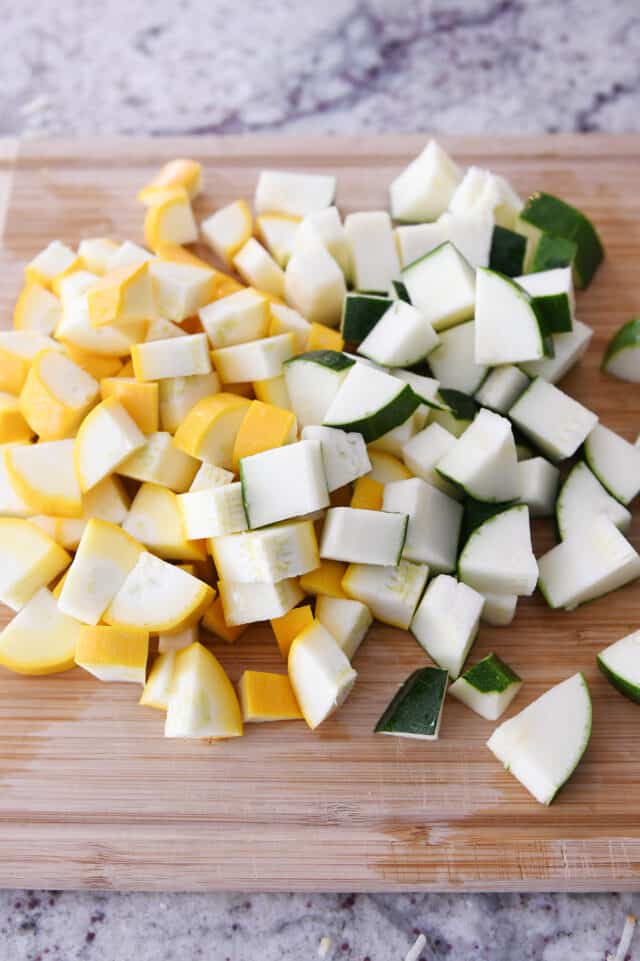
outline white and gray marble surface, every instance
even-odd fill
[[[253,131],[293,133],[438,132],[636,131],[640,129],[640,0],[458,0],[454,2],[379,0],[45,0],[18,3],[0,0],[0,135],[61,136],[110,134],[220,134]],[[640,895],[363,895],[355,896],[86,894],[0,891],[0,961],[313,961],[323,935],[332,938],[327,958],[347,961],[400,961],[420,930],[427,938],[423,961],[602,961],[615,945],[628,910],[640,911]],[[630,956],[640,960],[640,934]]]

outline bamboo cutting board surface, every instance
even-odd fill
[[[438,742],[424,743],[372,735],[372,726],[401,681],[426,658],[409,634],[376,626],[355,658],[359,681],[341,712],[313,734],[301,723],[247,726],[245,738],[214,744],[164,740],[160,713],[137,707],[138,690],[129,684],[104,685],[79,670],[47,678],[25,678],[0,671],[0,885],[77,888],[315,890],[474,889],[487,890],[585,890],[633,888],[640,884],[640,709],[612,690],[596,670],[595,652],[640,625],[640,583],[571,614],[551,613],[539,598],[522,600],[512,628],[482,628],[472,656],[476,659],[495,649],[526,681],[509,714],[515,713],[550,686],[582,668],[588,678],[594,702],[593,737],[587,754],[574,778],[549,810],[538,805],[483,746],[494,726],[449,698]],[[95,234],[142,240],[142,210],[134,194],[164,160],[187,154],[204,161],[207,193],[195,203],[199,217],[240,195],[251,197],[259,169],[266,166],[338,173],[338,202],[343,212],[385,206],[389,179],[422,147],[425,137],[380,138],[324,139],[244,138],[140,141],[118,140],[0,144],[0,228],[5,221],[0,274],[0,322],[8,328],[24,262],[56,236],[73,243]],[[640,388],[606,379],[597,370],[603,347],[611,332],[640,308],[640,138],[567,137],[515,139],[486,137],[445,140],[460,164],[478,163],[508,175],[523,194],[542,188],[567,198],[594,217],[609,256],[589,290],[578,297],[578,316],[596,329],[588,355],[561,385],[597,412],[604,423],[634,440],[640,428]],[[256,628],[233,647],[218,643],[213,647],[234,680],[244,668],[283,670],[270,628]],[[553,543],[550,523],[535,532],[538,554]],[[640,546],[640,526],[635,523],[631,537]]]

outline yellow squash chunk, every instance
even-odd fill
[[[203,239],[227,266],[231,266],[233,258],[238,251],[251,237],[253,230],[253,225],[251,212],[246,201],[241,199],[221,208],[201,223],[200,227]]]
[[[120,403],[137,425],[143,434],[150,434],[159,430],[159,385],[154,382],[141,382],[132,377],[103,377],[100,382],[100,389],[103,400],[114,398]]]
[[[314,620],[311,605],[304,605],[294,608],[282,616],[271,620],[271,625],[275,635],[280,653],[286,662],[290,649],[295,637],[312,624]]]
[[[245,289],[245,285],[241,283],[235,278],[220,271],[215,271],[215,274],[212,292],[209,302],[216,300],[222,299],[227,296]]]
[[[118,472],[122,475],[137,480],[161,485],[179,493],[188,490],[200,466],[198,460],[178,448],[169,433],[160,431],[147,436],[145,446],[121,464]]]
[[[0,634],[0,664],[17,673],[29,675],[41,675],[61,672],[73,668],[76,646],[82,627],[80,622],[60,612],[55,596],[44,587],[37,591]]]
[[[135,376],[139,380],[146,381],[206,374],[212,370],[206,335],[203,333],[133,345],[131,349],[131,354]]]
[[[224,469],[208,463],[202,463],[189,488],[189,492],[197,492],[223,486],[228,486],[234,482],[234,476],[233,472]]]
[[[346,656],[334,638],[319,621],[315,622],[296,637],[289,652],[288,663],[289,678],[300,708],[309,727],[314,729],[335,711],[344,702],[354,685],[357,675]]]
[[[59,604],[62,611],[88,624],[97,624],[143,552],[143,547],[117,525],[94,517],[87,524],[60,594]]]
[[[87,238],[81,241],[78,248],[78,253],[87,269],[87,270],[99,275],[107,273],[110,268],[111,262],[118,249],[118,244],[109,238],[98,237],[96,238]]]
[[[344,347],[344,340],[339,331],[330,328],[320,323],[315,322],[310,325],[309,335],[306,347],[306,351],[323,350],[328,350],[341,351]]]
[[[293,442],[297,439],[297,421],[293,413],[257,400],[253,400],[250,405],[237,433],[233,450],[232,463],[234,471],[238,471],[241,458]]]
[[[140,705],[166,711],[173,678],[176,653],[173,649],[159,655],[154,661],[139,701]]]
[[[75,299],[81,298],[85,293],[99,281],[101,275],[93,273],[92,271],[81,269],[64,275],[57,279],[53,282],[54,292],[59,298],[63,307]]]
[[[141,628],[154,633],[177,630],[197,622],[213,599],[214,593],[210,586],[177,567],[147,552],[143,552],[111,603],[104,616],[106,622],[115,626]]]
[[[179,244],[170,242],[160,241],[156,246],[154,252],[158,258],[165,261],[197,267],[217,273],[211,264],[197,256]]]
[[[199,400],[220,392],[220,382],[216,373],[212,370],[209,374],[194,375],[185,377],[167,378],[159,381],[159,407],[160,425],[162,430],[174,433]]]
[[[243,722],[259,722],[293,720],[303,717],[287,675],[247,670],[243,672],[238,685]]]
[[[214,298],[219,281],[214,270],[185,264],[159,260],[154,260],[149,267],[158,315],[178,323],[195,314]]]
[[[244,582],[219,580],[218,584],[225,620],[230,625],[246,624],[280,617],[298,604],[304,598],[299,586],[297,578],[290,578],[274,583]]]
[[[248,527],[242,496],[241,484],[237,482],[177,495],[177,502],[184,534],[188,539],[211,538],[246,531]]]
[[[148,327],[148,320],[127,323],[121,327],[106,325],[96,328],[90,323],[86,293],[82,295],[63,298],[63,313],[55,333],[56,338],[67,346],[72,345],[87,352],[112,357],[121,357],[128,356],[132,345],[143,341]]]
[[[52,242],[25,266],[25,275],[28,283],[39,283],[44,286],[50,288],[54,280],[82,268],[83,264],[82,259],[70,248],[57,240]]]
[[[179,651],[198,641],[199,635],[198,625],[193,625],[174,631],[158,633],[158,650],[161,654],[170,651]]]
[[[288,332],[293,334],[295,338],[296,353],[306,352],[312,325],[297,311],[284,305],[274,303],[270,305],[270,314],[271,318],[269,330],[270,336]]]
[[[341,587],[342,579],[347,569],[347,565],[339,561],[329,560],[322,560],[318,568],[300,577],[300,586],[305,593],[314,595],[318,594],[342,598],[348,597]]]
[[[264,295],[247,287],[222,299],[215,300],[201,309],[198,314],[213,348],[221,348],[255,340],[267,335],[269,324],[269,302]]]
[[[7,466],[7,453],[15,446],[21,446],[17,444],[5,444],[0,446],[0,517],[5,516],[25,519],[33,516],[33,509],[17,492],[11,482]]]
[[[205,543],[200,540],[189,540],[185,538],[176,494],[168,488],[149,483],[143,483],[133,501],[128,515],[123,525],[123,529],[157,555],[168,560],[203,560],[207,556]]]
[[[223,384],[234,384],[257,381],[281,375],[283,370],[282,364],[295,355],[295,337],[290,332],[212,351],[211,357]]]
[[[251,404],[248,399],[229,393],[219,393],[213,396],[202,399],[194,406],[176,432],[175,443],[179,449],[192,456],[228,470],[233,469],[233,449],[240,426]]]
[[[68,550],[76,550],[90,519],[95,518],[106,520],[118,525],[123,522],[128,512],[130,504],[129,498],[119,478],[110,476],[106,478],[82,496],[82,515],[77,518],[55,517],[39,515],[30,519],[49,533],[58,544]]]
[[[355,482],[353,492],[349,506],[359,509],[382,510],[383,497],[384,493],[384,485],[370,476],[365,476],[358,478]]]
[[[62,353],[54,350],[44,350],[35,357],[20,394],[20,408],[27,422],[42,440],[59,440],[73,436],[84,417],[97,401],[99,394],[99,385],[94,379]]]
[[[237,382],[225,385],[225,391],[251,400],[255,399],[253,388],[253,384],[250,382]]]
[[[67,568],[71,559],[68,553],[43,531],[26,520],[4,517],[0,519],[0,601],[16,611],[20,610],[39,589],[47,585]]]
[[[105,378],[114,377],[119,374],[123,367],[122,360],[118,357],[98,354],[83,350],[72,344],[67,344],[65,350],[70,359],[96,380],[100,381]]]
[[[168,700],[165,730],[165,737],[202,738],[224,738],[241,736],[243,732],[241,711],[234,688],[219,662],[211,652],[197,642],[177,653],[173,673],[173,680]]]
[[[63,350],[51,337],[36,331],[19,331],[0,331],[0,390],[13,394],[19,394],[23,386],[33,360],[42,350]]]
[[[0,444],[15,443],[27,443],[33,438],[33,432],[20,411],[18,396],[0,391]]]
[[[74,459],[76,473],[82,492],[88,491],[105,478],[115,472],[126,459],[145,446],[146,438],[133,419],[116,397],[111,397],[96,406],[85,418],[79,429],[75,440]]]
[[[225,622],[221,597],[216,597],[209,606],[203,615],[201,623],[204,628],[215,636],[228,643],[233,643],[248,630],[248,625],[229,625]]]
[[[184,188],[191,199],[198,195],[202,188],[202,167],[200,163],[191,159],[179,158],[166,163],[149,183],[138,192],[137,199],[145,205],[155,204],[158,193],[173,188]]]
[[[106,325],[120,325],[134,321],[147,320],[155,314],[152,285],[147,262],[118,267],[101,277],[86,293],[90,323],[95,327]]]
[[[264,214],[256,218],[257,232],[271,255],[281,268],[285,268],[293,249],[294,238],[300,223],[300,218],[282,214]]]
[[[185,336],[186,332],[181,326],[171,321],[161,318],[156,318],[150,322],[145,339],[145,343]]]
[[[81,491],[74,467],[74,440],[64,440],[30,445],[16,445],[6,452],[6,465],[10,480],[17,494],[32,507],[33,513],[57,515],[63,517],[80,517],[82,513]]]
[[[198,237],[198,229],[187,192],[184,188],[180,187],[159,192],[153,205],[148,207],[144,223],[145,242],[154,252],[159,245],[168,243],[180,245],[197,241]]]
[[[367,477],[383,485],[398,480],[408,479],[413,476],[404,463],[392,454],[385,451],[381,451],[368,446],[368,452],[372,468]]]
[[[35,331],[47,335],[52,334],[60,320],[62,307],[59,299],[50,291],[38,282],[27,283],[16,302],[13,318],[13,325],[16,330]]]
[[[75,663],[102,681],[112,682],[116,681],[145,684],[149,642],[148,631],[107,626],[92,626],[82,625],[78,639],[75,654]]]
[[[150,263],[154,258],[153,254],[141,246],[133,242],[127,240],[117,246],[116,250],[111,257],[109,263],[109,270],[127,266],[128,267],[137,266],[144,263]]]
[[[251,286],[280,298],[284,297],[284,286],[285,275],[282,269],[269,253],[255,238],[250,237],[232,258],[234,266],[244,281]]]
[[[134,378],[134,373],[133,364],[129,356],[129,358],[117,374],[118,377],[129,378]]]
[[[283,375],[278,376],[253,382],[253,387],[256,399],[280,408],[290,410],[291,408],[291,403],[285,379]]]

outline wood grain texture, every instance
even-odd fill
[[[249,726],[243,739],[212,745],[162,739],[162,715],[136,706],[138,690],[128,685],[104,685],[78,670],[49,678],[25,678],[0,672],[0,885],[62,888],[387,890],[391,889],[572,890],[622,889],[640,886],[640,712],[598,676],[595,652],[639,625],[640,584],[570,614],[552,614],[538,597],[521,602],[514,627],[481,630],[473,658],[495,650],[524,677],[525,684],[510,713],[519,710],[549,686],[581,668],[588,678],[594,701],[594,728],[590,748],[575,777],[550,809],[541,808],[498,764],[483,745],[494,727],[457,702],[448,700],[439,742],[427,743],[373,736],[372,726],[400,682],[426,659],[409,634],[376,626],[355,659],[360,679],[343,710],[313,734],[299,723]],[[199,217],[241,194],[251,198],[258,170],[264,166],[334,171],[339,175],[338,202],[344,211],[384,206],[390,177],[421,147],[424,138],[294,139],[278,138],[28,143],[0,145],[0,182],[9,196],[0,266],[0,317],[8,327],[24,263],[54,236],[76,243],[88,235],[105,234],[142,240],[142,210],[134,201],[136,190],[162,161],[181,154],[201,158],[206,168],[206,195],[196,202]],[[578,296],[578,316],[597,331],[590,352],[562,386],[599,413],[602,421],[633,440],[640,429],[640,389],[604,378],[597,367],[610,332],[640,309],[640,140],[636,138],[470,138],[445,140],[461,164],[480,163],[508,175],[523,194],[540,187],[565,197],[592,215],[604,239],[608,257],[590,289]],[[235,680],[244,668],[283,669],[270,629],[255,629],[233,647],[218,643],[214,649]],[[538,554],[553,542],[550,523],[535,530]],[[640,527],[635,523],[631,537],[639,545]]]

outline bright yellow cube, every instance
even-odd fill
[[[147,262],[118,267],[103,276],[88,290],[86,295],[90,322],[95,327],[126,324],[133,321],[148,320],[154,315],[155,311],[151,279]]]
[[[297,422],[294,413],[254,399],[250,405],[237,433],[233,450],[232,464],[233,470],[237,472],[242,458],[257,453],[294,442],[297,436]]]
[[[305,593],[314,595],[318,594],[342,598],[348,597],[340,585],[348,565],[339,561],[325,559],[321,561],[320,566],[314,570],[305,574],[300,577],[300,586]]]
[[[320,323],[314,322],[310,325],[309,335],[306,348],[307,351],[322,350],[342,351],[344,347],[344,340],[340,332]]]
[[[368,476],[359,477],[355,482],[353,492],[349,506],[358,509],[382,510],[384,490],[384,485]]]
[[[71,559],[68,553],[43,531],[26,520],[14,518],[2,517],[0,521],[0,601],[16,611],[20,610],[39,589],[47,585],[66,569]]]
[[[80,631],[75,652],[75,663],[102,681],[113,682],[114,681],[145,684],[149,644],[149,632],[142,630],[99,625],[95,626],[83,625]]]
[[[72,344],[68,344],[65,349],[67,354],[71,359],[75,363],[96,380],[100,381],[104,378],[117,376],[123,367],[122,360],[116,356],[103,355],[86,351]]]
[[[191,159],[179,158],[168,162],[163,166],[155,177],[143,188],[138,192],[137,199],[145,205],[155,204],[158,194],[173,188],[184,188],[191,200],[202,190],[202,167],[200,163]]]
[[[35,356],[20,394],[20,409],[27,423],[42,440],[57,440],[72,437],[85,416],[98,400],[99,384],[88,374],[66,356],[56,350],[46,350]]]
[[[173,680],[173,672],[175,664],[176,651],[170,650],[159,655],[154,661],[139,701],[140,705],[166,711]]]
[[[249,409],[251,403],[248,399],[229,393],[219,393],[213,396],[204,398],[194,406],[176,432],[174,442],[179,449],[199,459],[229,470],[233,470],[233,452],[236,439],[241,424]]]
[[[270,623],[274,632],[280,652],[286,662],[290,648],[296,636],[312,624],[314,619],[310,604],[295,608],[278,618],[272,619]]]
[[[100,382],[100,389],[103,400],[114,397],[119,401],[144,434],[149,434],[159,430],[159,387],[157,382],[140,382],[134,377],[103,377]]]
[[[280,408],[291,410],[291,403],[284,375],[280,375],[275,377],[253,382],[253,387],[256,399]]]
[[[243,720],[247,722],[259,722],[293,720],[302,719],[302,714],[287,675],[247,670],[241,676],[238,687]]]
[[[77,642],[82,626],[80,622],[60,612],[55,596],[44,586],[33,595],[23,608],[19,611],[0,634],[0,664],[17,673],[28,675],[41,675],[61,672],[74,667],[74,658]]]
[[[206,630],[228,643],[234,643],[247,629],[249,625],[227,625],[224,615],[221,598],[217,596],[203,614],[201,623]]]
[[[19,405],[19,398],[12,394],[0,392],[0,444],[15,442],[29,442],[33,436],[33,432],[21,413]]]

